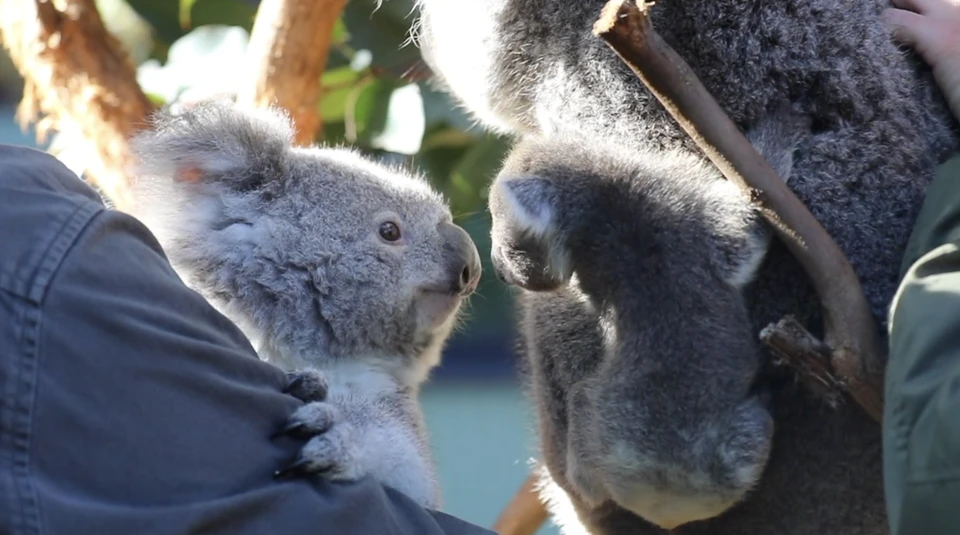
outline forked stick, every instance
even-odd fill
[[[633,0],[609,0],[593,29],[634,72],[727,179],[744,189],[811,279],[822,304],[826,342],[819,341],[791,316],[764,329],[760,338],[781,360],[798,371],[802,380],[832,406],[838,404],[843,389],[876,421],[882,421],[884,369],[878,330],[858,278],[845,256],[827,232],[750,143],[702,84],[686,62],[655,32],[648,13],[651,4],[638,4]],[[529,495],[536,491],[525,483],[498,519],[498,526],[511,526],[499,535],[534,535],[546,512],[543,504]]]
[[[882,363],[878,328],[854,270],[832,238],[759,153],[755,149],[701,83],[685,61],[655,32],[648,13],[651,4],[638,4],[633,0],[610,0],[603,9],[593,33],[603,39],[634,72],[727,179],[744,189],[811,279],[822,304],[826,345],[813,345],[822,353],[826,352],[838,385],[842,385],[865,411],[878,422],[882,420],[884,367]],[[804,349],[812,346],[804,340],[814,338],[796,323],[801,338],[791,345],[784,337],[795,338],[775,325],[768,327],[762,339],[790,363],[806,356]],[[781,344],[769,344],[779,336]]]

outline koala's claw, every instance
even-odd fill
[[[314,435],[317,432],[312,431],[311,428],[302,422],[293,421],[289,423],[284,427],[272,435],[270,439],[275,439],[284,436],[289,436],[295,438],[304,439]]]
[[[320,371],[313,369],[306,369],[288,373],[288,382],[282,392],[293,396],[305,402],[316,402],[325,400],[328,393],[328,384],[326,379]]]
[[[332,480],[354,480],[363,476],[365,472],[359,461],[354,454],[354,446],[348,424],[332,428],[327,434],[317,436],[310,440],[296,459],[290,465],[275,472],[274,477],[278,479],[290,479],[295,477],[311,475],[320,475]]]
[[[348,421],[343,421],[337,407],[330,403],[321,401],[308,403],[294,412],[287,424],[276,436],[284,435],[302,438],[311,437],[303,447],[298,457],[288,466],[275,472],[275,477],[283,479],[310,474],[322,475],[330,479],[351,480],[363,475],[362,462],[358,459],[353,426]]]
[[[311,463],[308,459],[298,457],[295,461],[286,467],[279,470],[275,471],[274,476],[277,479],[284,480],[306,475],[313,474],[322,473],[322,470],[309,470]]]
[[[288,421],[286,425],[271,437],[275,439],[284,435],[296,438],[306,438],[327,432],[340,420],[340,413],[334,405],[323,401],[314,401],[306,404],[295,411]]]

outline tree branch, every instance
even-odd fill
[[[603,9],[594,30],[635,73],[725,176],[746,191],[810,277],[822,303],[826,339],[832,370],[844,387],[865,411],[878,422],[882,420],[884,371],[878,328],[854,270],[832,238],[765,160],[758,153],[700,82],[688,65],[655,31],[649,17],[647,3],[637,5],[634,0],[610,0]],[[814,338],[804,331],[804,338]]]
[[[91,144],[97,155],[87,171],[95,183],[119,209],[126,205],[126,171],[131,160],[128,139],[137,130],[146,126],[146,121],[154,107],[137,84],[135,67],[119,42],[105,28],[93,0],[0,0],[0,38],[25,81],[24,95],[16,114],[23,129],[35,121],[38,142],[43,143],[50,131],[76,132]]]
[[[260,107],[276,105],[289,112],[297,129],[295,144],[311,145],[323,125],[318,110],[322,75],[325,69],[333,28],[347,0],[261,0],[247,50],[251,64],[250,79],[239,92],[237,99],[242,104]]]
[[[533,473],[528,476],[496,521],[493,530],[499,535],[533,535],[546,520],[548,516],[546,508],[539,498],[536,488],[538,480],[537,474]]]
[[[760,340],[770,348],[776,359],[775,364],[789,366],[798,373],[798,379],[805,384],[808,389],[827,403],[830,407],[835,408],[842,403],[845,386],[833,373],[830,348],[810,334],[793,316],[787,316],[778,322],[768,326],[761,331]]]

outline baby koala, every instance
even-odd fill
[[[177,272],[246,333],[262,358],[290,372],[288,392],[308,402],[294,413],[283,433],[310,437],[294,465],[280,473],[322,473],[330,479],[350,480],[368,474],[430,508],[439,508],[439,493],[417,396],[419,388],[440,360],[442,348],[456,322],[462,303],[476,289],[481,272],[478,250],[466,231],[454,224],[447,204],[423,179],[375,163],[346,148],[292,147],[292,124],[279,110],[245,110],[227,102],[207,101],[178,114],[164,113],[155,117],[153,127],[132,141],[140,165],[133,187],[134,213],[154,232]]]
[[[490,192],[493,267],[501,281],[518,287],[524,352],[540,419],[544,461],[552,477],[582,511],[594,511],[610,501],[666,530],[719,515],[744,499],[761,478],[770,454],[774,425],[768,395],[756,384],[763,365],[743,290],[752,281],[766,253],[772,235],[746,196],[713,167],[687,152],[654,151],[646,153],[583,137],[559,135],[523,137],[508,157]],[[792,148],[808,126],[803,119],[784,114],[751,132],[753,143],[784,178],[790,174]]]

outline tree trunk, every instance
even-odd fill
[[[318,111],[321,77],[325,69],[333,28],[347,0],[261,0],[251,35],[248,54],[253,67],[248,81],[238,94],[238,103],[260,107],[276,105],[290,113],[297,130],[294,142],[299,145],[311,145],[322,127],[321,118]]]
[[[0,37],[25,81],[24,94],[17,113],[21,127],[36,122],[38,140],[42,143],[50,131],[77,133],[88,142],[97,155],[87,172],[93,181],[118,208],[124,208],[126,201],[126,173],[132,160],[127,139],[144,125],[154,107],[137,84],[135,67],[116,38],[107,31],[92,0],[0,0]]]

